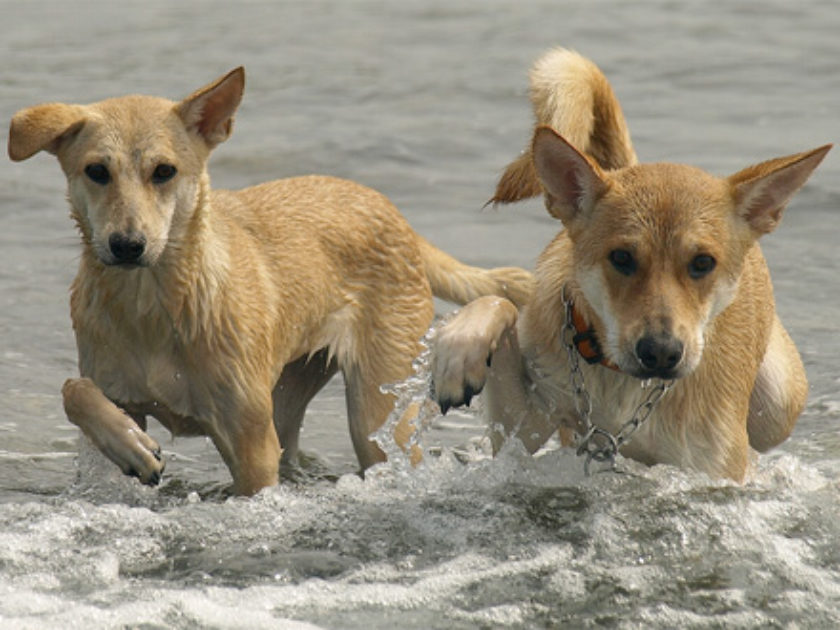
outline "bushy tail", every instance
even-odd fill
[[[510,299],[518,308],[529,301],[533,288],[533,279],[531,273],[523,269],[511,267],[484,269],[464,264],[437,248],[421,237],[420,247],[428,279],[434,295],[442,299],[459,304],[465,304],[481,296],[496,295]]]
[[[606,171],[633,165],[638,162],[620,105],[605,76],[594,63],[575,52],[561,48],[554,48],[538,59],[530,73],[530,96],[535,116],[535,127],[550,126],[578,150],[592,158]],[[491,203],[509,203],[536,196],[542,193],[529,148],[507,167],[497,185]]]

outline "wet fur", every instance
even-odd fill
[[[703,471],[713,476],[742,480],[747,472],[751,446],[762,452],[786,440],[805,404],[808,386],[799,353],[776,315],[770,278],[757,239],[776,228],[785,206],[829,150],[829,146],[751,166],[725,179],[682,164],[638,164],[618,102],[599,68],[573,51],[554,49],[538,60],[531,74],[531,95],[536,121],[532,146],[509,166],[499,182],[492,201],[505,203],[543,194],[549,213],[563,222],[565,228],[538,258],[534,298],[520,311],[503,298],[481,298],[467,305],[438,335],[433,362],[434,389],[443,409],[463,403],[482,388],[495,449],[513,434],[533,453],[559,428],[566,443],[581,426],[570,390],[568,358],[560,335],[564,321],[563,286],[598,337],[605,354],[621,371],[581,362],[595,425],[616,433],[647,395],[639,380],[666,373],[676,384],[621,453],[644,462],[673,464]],[[675,366],[648,368],[638,344],[646,338],[678,343],[681,351]],[[698,279],[687,272],[696,255],[713,256],[717,266]],[[636,268],[626,275],[609,260],[615,250],[631,251]]]
[[[308,400],[340,369],[346,382],[350,434],[363,469],[385,457],[369,436],[385,421],[394,401],[379,386],[405,378],[433,314],[432,294],[462,303],[492,292],[523,303],[531,292],[531,274],[514,268],[485,271],[463,265],[418,237],[386,197],[359,184],[323,175],[278,180],[238,191],[212,190],[205,166],[211,150],[229,136],[244,86],[244,72],[240,67],[178,103],[146,96],[127,96],[88,105],[44,104],[19,111],[10,123],[9,156],[20,161],[44,149],[56,155],[67,178],[71,212],[82,236],[82,259],[71,292],[71,314],[78,347],[81,378],[69,379],[62,389],[67,416],[115,463],[148,484],[158,481],[163,469],[159,446],[145,433],[147,415],[155,417],[175,435],[209,435],[232,472],[236,493],[249,494],[277,483],[279,460],[295,460],[301,423]],[[112,235],[146,242],[137,264],[117,264]],[[112,179],[104,186],[85,175],[86,165],[105,164]],[[153,181],[159,164],[175,165],[178,173],[168,182]],[[404,445],[412,431],[406,420],[397,428],[397,441]]]

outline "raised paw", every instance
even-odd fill
[[[438,333],[434,343],[432,365],[432,394],[444,414],[452,407],[469,404],[474,396],[481,392],[485,384],[488,370],[492,364],[492,357],[503,334],[514,327],[517,319],[517,309],[509,300],[493,296],[486,296],[470,302],[448,323]]]
[[[62,390],[65,410],[71,422],[80,427],[84,433],[98,448],[126,474],[137,477],[142,483],[153,485],[158,484],[165,466],[160,447],[156,441],[143,431],[134,420],[105,396],[92,380],[85,378],[67,380]]]
[[[120,451],[102,448],[103,453],[118,465],[124,474],[137,478],[141,483],[154,486],[160,483],[165,466],[165,462],[160,448],[155,441],[146,434],[142,433],[144,438],[137,441],[130,450],[121,449]]]

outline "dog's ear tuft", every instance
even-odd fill
[[[18,111],[11,120],[8,142],[8,155],[14,161],[22,161],[43,150],[55,154],[63,140],[79,130],[86,120],[83,106],[57,103],[48,103],[34,106]]]
[[[777,227],[785,207],[792,197],[804,184],[831,148],[831,144],[809,151],[771,160],[745,168],[728,178],[733,191],[737,213],[748,222],[752,229],[759,234],[769,233]]]
[[[588,212],[606,190],[607,186],[598,167],[576,149],[550,127],[538,127],[535,132],[532,149],[534,167],[545,192],[547,209],[551,215],[566,223],[573,220],[582,213]]]
[[[233,116],[242,99],[245,78],[244,67],[238,67],[222,77],[195,92],[176,106],[176,110],[188,129],[202,137],[211,149],[228,138],[232,132]]]

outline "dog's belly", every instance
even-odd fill
[[[208,435],[207,428],[196,418],[178,415],[159,402],[143,403],[142,404],[117,402],[116,404],[133,416],[152,416],[168,429],[173,436],[180,436],[187,437]]]

